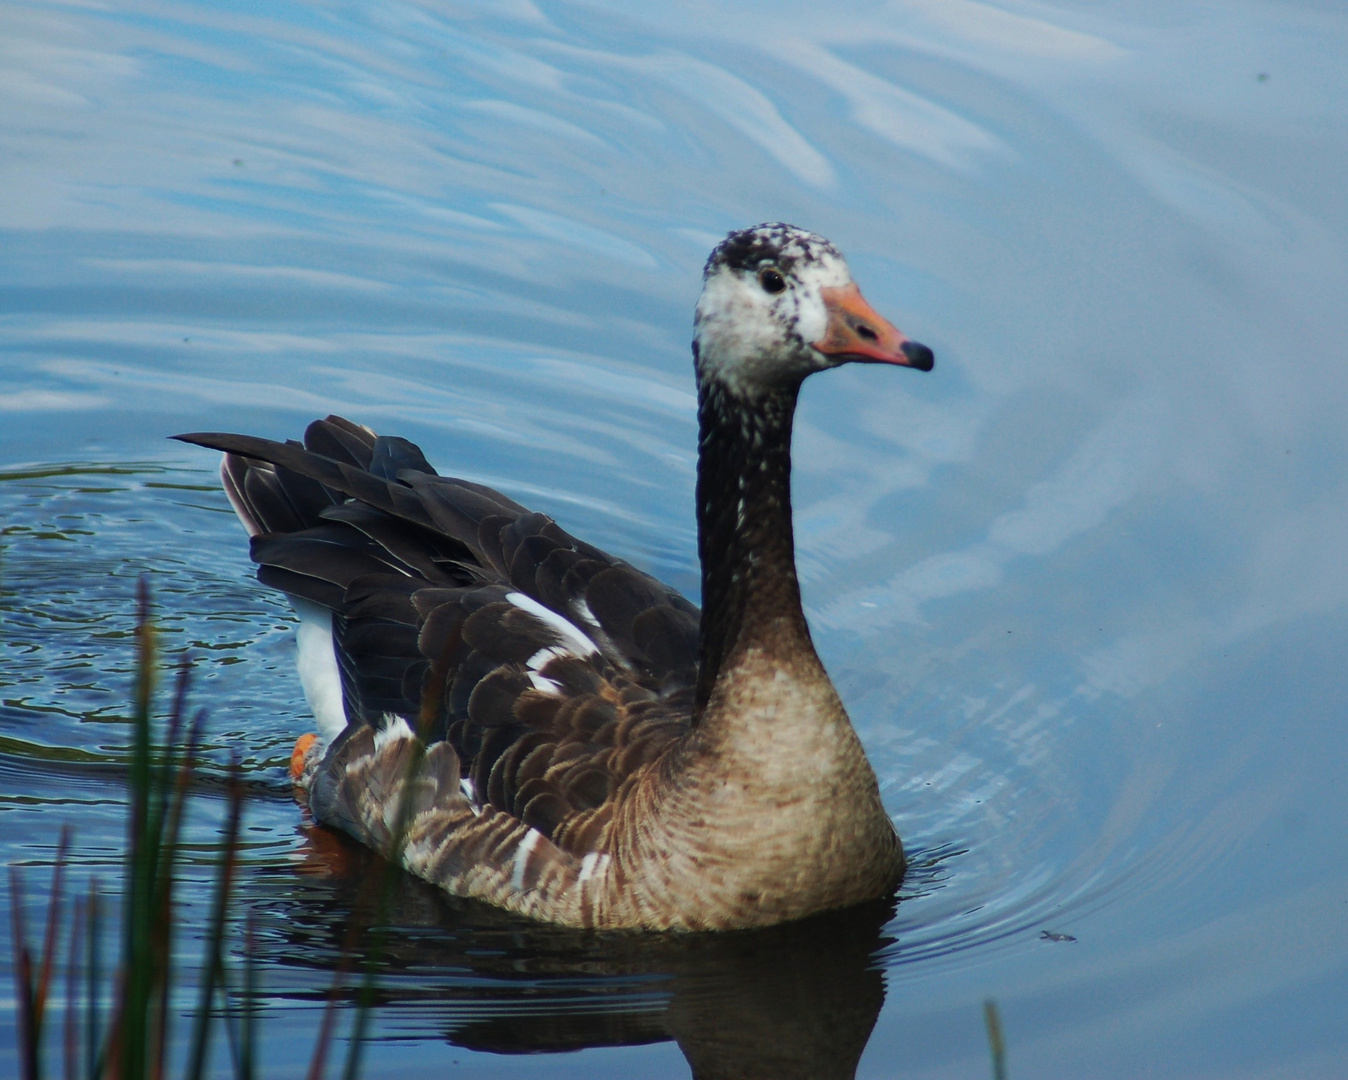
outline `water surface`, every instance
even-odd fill
[[[694,402],[688,342],[702,259],[727,228],[785,218],[834,238],[874,305],[938,354],[934,373],[849,368],[808,382],[795,435],[797,538],[808,617],[916,863],[895,907],[760,937],[681,946],[530,930],[404,882],[390,920],[368,1074],[520,1076],[735,1076],[785,1046],[806,1075],[986,1076],[982,1000],[1000,1002],[1012,1076],[1337,1077],[1348,1071],[1348,844],[1344,832],[1348,532],[1345,205],[1348,21],[1335,5],[911,2],[850,4],[506,4],[7,6],[0,15],[0,807],[0,855],[42,883],[63,821],[74,823],[74,878],[112,880],[119,865],[134,582],[149,576],[167,649],[195,658],[194,700],[211,710],[191,881],[205,881],[222,811],[218,780],[235,752],[250,773],[242,905],[259,920],[267,1075],[302,1074],[365,866],[359,853],[308,830],[284,780],[290,745],[310,725],[292,666],[289,609],[252,582],[244,539],[216,486],[212,456],[165,440],[174,431],[218,429],[294,438],[312,416],[335,412],[418,441],[440,469],[491,484],[695,597]],[[206,899],[193,890],[178,947],[194,963]],[[0,1031],[12,1062],[12,1015]]]

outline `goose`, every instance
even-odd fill
[[[730,233],[707,258],[693,326],[699,429],[696,499],[702,606],[489,487],[439,475],[413,443],[331,416],[309,424],[301,443],[206,431],[175,438],[223,452],[222,487],[248,534],[259,581],[288,595],[298,615],[298,673],[319,730],[297,742],[290,771],[315,821],[348,833],[407,870],[459,896],[472,897],[534,920],[578,928],[713,931],[769,926],[891,895],[906,870],[903,845],[881,801],[876,776],[810,638],[795,567],[790,489],[792,423],[799,390],[807,375],[853,361],[932,369],[933,351],[906,338],[864,300],[837,248],[817,234],[775,221]]]

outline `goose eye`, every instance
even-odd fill
[[[774,268],[769,267],[760,271],[758,276],[761,285],[765,291],[771,294],[781,293],[787,286],[781,273]]]

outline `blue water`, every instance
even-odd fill
[[[784,1046],[814,1074],[942,1077],[988,1076],[982,1001],[998,1001],[1012,1077],[1340,1077],[1348,1073],[1348,364],[1348,13],[1329,3],[1038,3],[929,0],[836,7],[802,3],[142,4],[101,8],[14,0],[0,13],[0,861],[23,863],[33,927],[62,822],[73,824],[72,877],[112,882],[118,869],[135,580],[149,576],[166,649],[196,658],[193,700],[211,710],[180,948],[188,971],[198,952],[225,765],[237,752],[250,775],[241,905],[259,925],[265,1075],[303,1074],[363,867],[359,854],[311,836],[284,780],[289,746],[310,725],[292,666],[289,610],[252,581],[243,536],[216,487],[213,455],[165,441],[173,432],[214,428],[289,438],[329,411],[414,439],[443,470],[491,484],[694,596],[694,400],[688,342],[702,259],[727,228],[782,218],[826,234],[845,252],[870,302],[939,357],[934,373],[850,368],[807,383],[795,439],[797,535],[807,615],[917,864],[895,910],[752,941],[680,946],[587,939],[491,920],[405,881],[395,895],[367,1064],[368,1075],[735,1076]],[[12,998],[4,995],[0,1055],[14,1063]]]

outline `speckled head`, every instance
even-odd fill
[[[703,290],[696,309],[694,350],[699,382],[714,380],[738,396],[750,397],[772,387],[799,381],[810,373],[853,361],[897,364],[930,371],[933,362],[931,350],[910,341],[872,309],[860,293],[841,254],[826,238],[778,221],[732,232],[713,250],[705,266]]]

